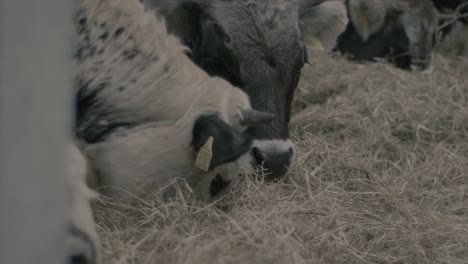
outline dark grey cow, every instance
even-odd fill
[[[454,28],[457,32],[458,30],[457,28],[459,24],[463,24],[468,27],[468,0],[432,0],[435,6],[441,14],[440,25],[440,29],[441,33],[439,37],[442,39],[450,33]]]
[[[397,67],[405,69],[425,69],[429,67],[437,29],[438,16],[435,8],[431,0],[345,0],[349,22],[344,32],[338,37],[335,51],[348,55],[352,59],[366,61],[371,61],[377,58],[384,58],[395,64]]]
[[[433,0],[434,4],[441,14],[441,18],[439,24],[439,31],[440,29],[439,38],[440,42],[438,46],[438,51],[445,55],[453,56],[453,55],[457,56],[468,57],[468,0]]]
[[[290,107],[303,65],[308,61],[300,25],[301,19],[310,8],[323,1],[291,0],[185,0],[167,1],[149,0],[144,2],[148,8],[156,7],[166,18],[169,31],[179,36],[190,49],[189,55],[193,61],[212,76],[220,76],[247,93],[255,109],[273,113],[277,116],[271,124],[260,127],[251,127],[245,132],[255,138],[251,151],[243,157],[245,168],[254,169],[260,166],[266,169],[270,179],[283,177],[293,165],[295,158],[295,147],[291,141],[288,126],[290,118]]]

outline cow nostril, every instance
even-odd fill
[[[266,154],[259,149],[260,148],[254,147],[252,150],[252,154],[255,159],[256,164],[258,165],[262,165],[262,164],[267,158]]]
[[[210,193],[212,197],[214,197],[216,196],[228,187],[231,183],[231,181],[230,180],[226,180],[220,175],[218,173],[211,183],[210,188]]]
[[[286,151],[266,153],[258,148],[252,148],[252,154],[254,158],[257,165],[258,166],[266,170],[265,176],[269,179],[276,179],[280,178],[286,174],[290,165],[291,159],[293,155],[293,150],[294,149],[290,148]]]

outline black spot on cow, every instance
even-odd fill
[[[104,33],[99,36],[99,39],[103,41],[104,41],[108,38],[109,34],[110,33],[106,32]]]
[[[85,34],[84,38],[80,41],[79,42],[77,47],[74,53],[74,58],[79,61],[80,61],[90,56],[94,56],[97,48],[93,45],[92,46],[91,42],[88,29],[82,33]]]
[[[88,56],[92,56],[91,57],[95,56],[97,48],[97,47],[93,45],[92,44],[89,48]]]
[[[155,63],[155,62],[159,61],[160,58],[159,57],[157,54],[153,54],[153,56],[151,58],[151,62]]]
[[[213,137],[213,145],[212,149],[213,157],[209,166],[210,170],[221,164],[234,161],[249,150],[252,144],[252,139],[250,136],[239,133],[216,115],[205,115],[198,118],[195,123],[192,133],[192,146],[194,151],[197,153],[210,137]]]
[[[129,49],[122,52],[122,57],[127,60],[132,60],[141,52],[137,49]]]
[[[102,100],[99,100],[100,93],[110,85],[110,79],[108,78],[96,84],[94,79],[88,80],[79,79],[77,83],[79,91],[75,97],[76,99],[76,107],[75,126],[76,136],[90,144],[101,142],[107,140],[111,135],[136,127],[132,122],[117,122],[113,120],[112,109],[115,107],[111,105],[103,105]],[[117,89],[122,89],[125,87],[122,86]]]
[[[78,34],[79,34],[83,33],[84,29],[85,31],[87,27],[87,18],[85,17],[81,17],[83,18],[79,18],[77,26],[77,30]]]
[[[171,68],[171,66],[170,65],[166,63],[165,65],[164,63],[163,70],[164,73],[169,73],[169,72]]]
[[[103,28],[106,26],[106,22],[102,22],[104,23],[101,23],[100,27]]]
[[[224,180],[220,175],[216,175],[216,176],[211,183],[210,188],[210,193],[212,197],[214,197],[228,187],[231,182],[230,180]]]
[[[74,51],[73,55],[75,59],[79,61],[86,57],[88,54],[91,44],[89,33],[89,29],[87,27],[87,17],[83,17],[78,19],[77,28],[76,26],[76,31],[80,37],[81,36],[84,35],[80,41],[79,41],[75,51]]]
[[[78,122],[84,118],[86,113],[90,112],[90,111],[98,102],[97,98],[104,88],[108,86],[108,82],[103,82],[99,83],[96,87],[90,87],[94,80],[95,79],[86,80],[78,79],[77,84],[78,92],[76,96],[76,106],[77,110],[76,115],[77,113],[76,119]]]
[[[125,30],[123,27],[119,27],[114,33],[114,38],[118,38]]]
[[[124,86],[120,86],[119,88],[118,86],[118,91],[121,92],[125,90],[125,87]]]
[[[79,25],[81,26],[85,26],[87,22],[87,18],[85,17],[81,18],[79,21]]]
[[[109,83],[105,82],[107,81],[102,81],[104,82],[99,83],[96,88],[96,90],[97,90],[101,91],[107,87],[108,87]]]
[[[96,120],[90,120],[85,124],[87,125],[79,128],[77,135],[78,137],[85,140],[89,144],[94,144],[105,141],[112,135],[119,133],[122,131],[126,131],[137,126],[133,123],[127,122],[110,122],[108,123],[104,122],[100,122]]]

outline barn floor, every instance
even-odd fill
[[[120,204],[110,201],[98,201],[95,205],[98,229],[101,236],[105,263],[185,263],[189,264],[258,263],[447,263],[454,264],[468,263],[468,63],[436,57],[432,74],[404,72],[382,64],[360,65],[315,54],[310,59],[312,66],[304,66],[302,79],[298,89],[291,123],[292,135],[298,147],[298,163],[290,177],[279,183],[265,183],[255,177],[244,177],[233,191],[222,201],[214,205],[203,205],[187,195],[181,195],[179,200],[166,204],[155,201],[141,201],[136,205]]]

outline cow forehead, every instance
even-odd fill
[[[214,17],[233,41],[256,42],[263,41],[272,45],[296,45],[300,36],[298,12],[298,7],[295,0],[247,0],[243,1],[222,1],[217,3],[213,9]]]

